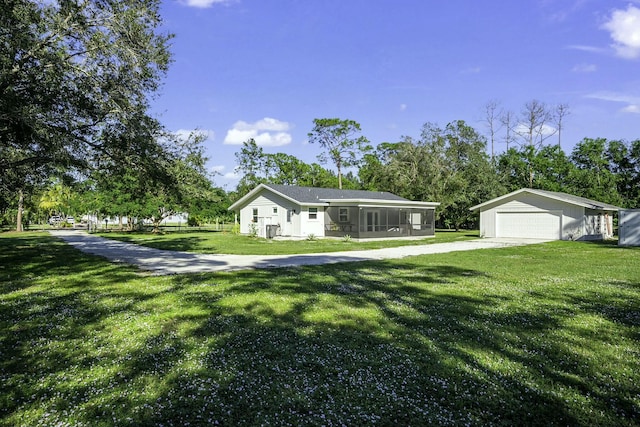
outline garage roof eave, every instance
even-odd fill
[[[485,207],[499,203],[501,201],[513,196],[523,193],[528,193],[561,201],[567,203],[595,210],[614,211],[614,212],[620,210],[619,207],[605,203],[581,197],[559,192],[554,192],[527,188],[523,188],[469,208],[470,211],[478,211]]]

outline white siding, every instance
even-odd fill
[[[482,210],[480,213],[480,237],[496,237],[497,233],[496,228],[496,220],[495,218],[496,212],[492,209],[488,210]]]
[[[299,219],[302,225],[301,230],[300,236],[307,236],[312,234],[317,237],[324,237],[324,232],[325,218],[324,207],[318,206],[317,211],[316,219],[309,219],[309,207],[303,205],[302,210],[299,216]]]
[[[528,214],[549,212],[559,216],[561,227],[561,234],[560,238],[565,240],[581,238],[584,234],[584,208],[564,202],[532,194],[518,194],[495,205],[486,207],[480,214],[480,233],[485,237],[509,237],[501,234],[497,226],[499,213],[523,213],[522,219],[526,220]],[[541,219],[541,221],[546,224],[547,230],[540,238],[546,238],[544,234],[549,235],[549,227],[551,227],[551,218]],[[534,217],[539,219],[543,217]]]
[[[640,246],[640,209],[636,209],[632,210],[619,210],[619,245],[624,246]]]
[[[324,237],[324,207],[318,206],[317,220],[309,220],[309,207],[305,206],[300,206],[267,190],[262,190],[247,204],[240,211],[240,232],[244,234],[250,234],[250,226],[253,216],[253,209],[258,209],[258,235],[265,238],[266,225],[272,225],[279,224],[282,235],[301,237],[305,237],[312,234],[318,237]],[[289,211],[291,222],[287,223],[287,211]],[[273,213],[273,208],[277,208],[277,213]]]
[[[291,223],[287,225],[287,210],[294,211],[292,210],[300,211],[299,207],[290,201],[268,191],[262,191],[252,200],[240,210],[240,223],[241,225],[240,232],[247,235],[250,231],[250,224],[253,218],[253,208],[258,209],[258,225],[260,225],[258,232],[260,236],[264,236],[266,225],[271,225],[280,224],[282,234],[299,235],[299,220],[297,229],[295,218],[298,215],[291,215]],[[274,208],[277,208],[277,213],[272,212]]]

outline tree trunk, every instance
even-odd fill
[[[17,211],[16,226],[16,231],[18,232],[22,232],[23,230],[23,212],[24,198],[24,194],[22,189],[20,189],[19,192],[18,207]]]

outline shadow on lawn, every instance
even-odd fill
[[[189,237],[177,238],[172,237],[166,240],[161,238],[163,236],[156,236],[152,239],[142,242],[122,234],[115,235],[105,234],[100,236],[129,243],[141,244],[147,247],[164,250],[191,252],[196,252],[201,248],[202,242],[206,241],[206,238],[197,236],[198,233],[214,233],[207,231],[191,231]],[[138,235],[152,235],[152,233],[135,233]],[[211,248],[211,253],[217,253],[216,248]]]
[[[572,425],[605,424],[632,425],[640,414],[631,397],[639,391],[623,381],[612,391],[603,372],[556,332],[575,313],[543,305],[552,303],[540,296],[538,309],[495,309],[512,302],[511,295],[493,291],[488,283],[495,279],[485,271],[440,264],[432,265],[411,261],[385,261],[285,269],[244,271],[231,274],[205,274],[145,279],[130,269],[111,265],[99,259],[82,255],[50,238],[37,237],[0,244],[15,251],[1,251],[2,273],[13,285],[2,289],[3,302],[0,308],[3,392],[0,402],[0,424],[171,425],[259,425],[500,425]],[[576,302],[589,312],[608,307],[610,318],[626,317],[628,305],[620,306],[613,293],[599,296],[599,306],[588,305],[590,298]],[[472,282],[487,283],[485,291],[465,291]],[[612,337],[588,336],[585,340],[597,346]]]

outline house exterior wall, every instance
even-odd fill
[[[480,212],[480,235],[484,237],[497,237],[498,233],[497,224],[498,214],[502,212],[508,212],[515,213],[520,212],[524,213],[531,212],[561,212],[561,239],[566,240],[582,238],[585,233],[584,226],[584,208],[579,206],[533,194],[518,194],[506,200],[502,200],[499,204],[487,207]]]
[[[584,222],[584,232],[580,238],[583,240],[599,240],[612,237],[613,235],[613,217],[612,213],[604,212],[599,210],[585,209]]]
[[[276,235],[296,237],[307,237],[311,235],[319,237],[333,236],[338,237],[349,235],[356,238],[421,236],[435,236],[435,207],[414,206],[418,203],[407,202],[408,206],[383,206],[377,200],[361,203],[354,200],[317,202],[301,202],[282,196],[268,188],[258,187],[233,207],[239,215],[241,234],[250,234],[254,232],[260,237],[269,237],[277,226]],[[349,214],[344,216],[345,208]]]
[[[302,206],[299,217],[300,228],[299,233],[294,236],[305,237],[312,235],[319,237],[325,237],[325,209],[321,206]],[[309,208],[316,208],[317,212],[316,219],[310,219],[309,214]]]
[[[266,225],[280,225],[279,235],[290,235],[295,236],[300,235],[300,215],[293,214],[293,211],[300,212],[300,207],[294,203],[271,192],[265,191],[261,191],[246,205],[240,211],[240,232],[243,234],[250,234],[253,221],[253,209],[258,209],[258,222],[255,223],[259,237],[266,237]],[[278,211],[274,213],[274,208]]]

